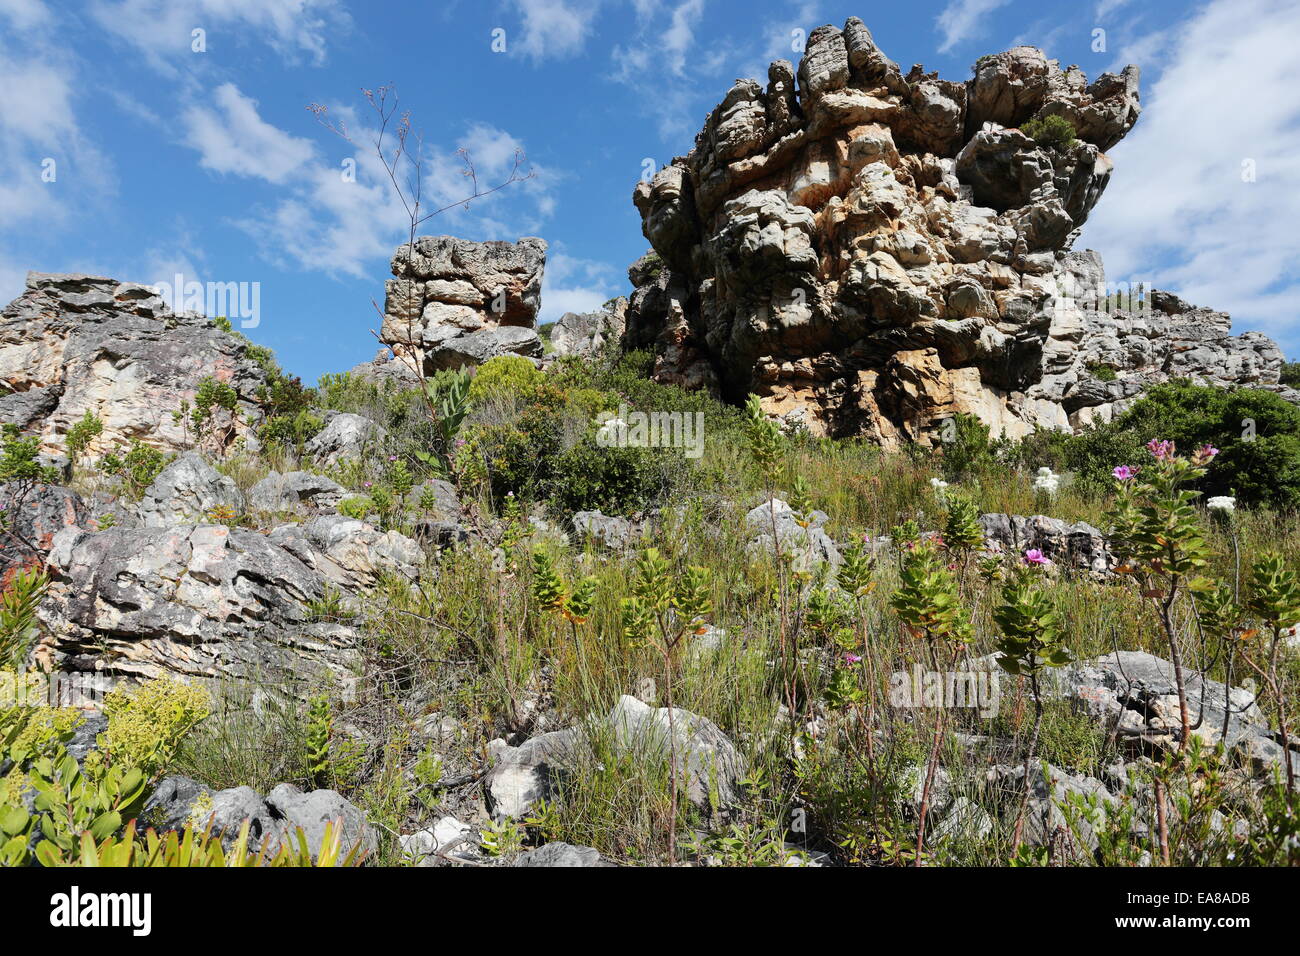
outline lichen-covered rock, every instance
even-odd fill
[[[98,415],[105,427],[91,446],[91,453],[102,453],[136,439],[158,448],[180,452],[193,444],[185,422],[172,418],[183,401],[192,401],[200,381],[209,376],[234,388],[238,399],[229,440],[248,435],[261,416],[256,394],[266,381],[264,369],[248,356],[248,342],[217,328],[209,319],[195,313],[173,313],[152,288],[104,277],[34,273],[28,274],[25,292],[0,312],[0,383],[9,394],[0,399],[0,419],[39,433],[46,453],[62,453],[68,429],[88,411]]]
[[[194,524],[208,522],[210,513],[219,509],[228,509],[236,513],[243,509],[244,499],[233,480],[217,471],[196,453],[190,452],[182,455],[161,471],[145,491],[137,510],[142,524],[151,527],[166,527],[178,524]]]
[[[934,441],[943,422],[957,413],[974,414],[998,433],[1020,438],[1037,426],[1068,428],[1109,412],[1156,366],[1161,376],[1185,374],[1222,382],[1276,383],[1280,354],[1264,336],[1228,337],[1225,317],[1203,326],[1203,347],[1152,346],[1149,356],[1117,353],[1146,335],[1190,335],[1204,314],[1189,308],[1136,322],[1101,294],[1101,317],[1087,316],[1063,288],[1082,263],[1102,277],[1096,254],[1066,254],[1111,177],[1110,150],[1140,115],[1137,67],[1089,80],[1028,46],[980,59],[969,82],[946,81],[917,67],[905,74],[879,50],[863,22],[814,29],[797,70],[782,60],[772,64],[766,89],[754,80],[739,80],[706,120],[693,149],[636,186],[633,199],[654,252],[628,270],[635,289],[626,312],[626,347],[653,349],[656,381],[712,390],[736,404],[756,392],[768,413],[822,434],[868,437],[883,444]],[[1024,132],[1031,122],[1060,116],[1074,125],[1073,143],[1042,144]],[[1127,371],[1112,388],[1099,388],[1088,367],[1097,360]]]
[[[78,494],[70,489],[56,485],[34,484],[26,482],[11,482],[0,485],[0,585],[4,585],[15,570],[39,564],[52,545],[55,535],[66,528],[85,528],[89,518],[88,509]]]
[[[1100,530],[1084,522],[1072,523],[1042,515],[1028,517],[1004,514],[983,514],[979,519],[987,543],[995,545],[1007,553],[1018,555],[1029,549],[1038,549],[1050,560],[1061,566],[1101,574],[1109,572],[1115,566],[1115,561]]]
[[[836,545],[823,528],[829,516],[817,510],[809,515],[807,527],[801,524],[791,506],[780,498],[772,498],[749,511],[745,517],[746,526],[753,537],[748,547],[751,552],[769,555],[774,553],[773,540],[779,541],[780,551],[800,570],[813,570],[818,563],[826,563],[833,569],[842,563],[842,557]]]
[[[369,452],[375,451],[386,436],[385,430],[378,424],[363,416],[352,413],[339,413],[331,417],[322,430],[305,443],[303,452],[313,457],[321,464],[336,464],[344,458],[362,458]]]
[[[626,324],[627,298],[619,297],[610,302],[600,311],[589,313],[564,313],[551,329],[550,339],[555,355],[577,355],[587,357],[594,357],[609,343],[621,343]]]
[[[511,354],[540,357],[543,348],[534,327],[540,304],[540,291],[547,244],[539,238],[525,237],[514,243],[495,241],[479,243],[447,236],[417,238],[412,249],[408,243],[398,248],[391,263],[394,279],[388,280],[380,340],[412,357],[427,375],[438,369],[477,365],[496,355]]]
[[[326,578],[262,534],[218,525],[186,525],[169,528],[111,529],[95,533],[69,528],[56,535],[47,561],[55,577],[40,613],[46,629],[36,654],[67,672],[90,670],[116,676],[154,677],[168,672],[195,677],[242,677],[260,680],[306,670],[310,661],[341,675],[349,668],[353,635],[345,629],[313,622],[308,603],[323,598]]]
[[[186,524],[167,527],[113,528],[95,533],[70,526],[54,536],[47,559],[53,578],[40,612],[42,631],[36,653],[38,661],[60,671],[137,679],[172,673],[194,678],[238,679],[281,688],[288,695],[306,695],[314,684],[349,681],[357,665],[356,634],[350,625],[320,619],[314,608],[333,595],[348,598],[386,575],[415,581],[424,559],[418,544],[395,531],[381,532],[361,522],[327,514],[300,525],[282,526],[268,535],[214,524]]]
[[[330,479],[310,472],[296,471],[283,474],[273,471],[250,488],[247,501],[249,509],[271,513],[292,512],[306,509],[325,510],[335,508],[347,493],[346,489]]]

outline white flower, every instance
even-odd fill
[[[603,446],[619,445],[625,442],[628,428],[627,423],[618,418],[611,418],[604,422],[598,430],[597,435],[597,443]]]
[[[1050,496],[1055,495],[1059,488],[1060,476],[1053,472],[1051,468],[1045,466],[1039,468],[1033,482],[1034,491],[1042,492]]]
[[[1229,496],[1215,496],[1208,499],[1205,506],[1210,510],[1219,511],[1229,515],[1235,511],[1236,501],[1235,497]]]
[[[948,482],[936,477],[930,479],[930,483],[932,487],[936,492],[940,492],[949,486]]]

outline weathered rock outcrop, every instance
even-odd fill
[[[607,303],[600,311],[589,313],[565,313],[553,326],[550,339],[556,355],[569,355],[594,356],[609,343],[620,343],[626,327],[627,298],[619,297]]]
[[[291,784],[279,784],[264,799],[252,788],[245,786],[216,791],[193,779],[180,776],[170,776],[161,780],[146,802],[143,813],[144,825],[162,832],[181,831],[188,824],[201,831],[210,824],[212,830],[228,846],[234,843],[244,822],[249,824],[249,846],[255,849],[265,848],[270,857],[282,842],[295,844],[300,829],[314,858],[323,846],[326,825],[331,823],[341,828],[342,846],[345,854],[355,847],[370,857],[377,850],[377,837],[362,811],[334,790],[303,791]]]
[[[0,405],[0,419],[41,435],[43,451],[56,456],[64,453],[66,431],[89,410],[99,416],[105,427],[91,449],[100,453],[138,438],[153,447],[177,451],[193,446],[193,438],[173,416],[183,400],[192,400],[200,380],[209,376],[233,387],[240,400],[232,421],[231,439],[245,434],[261,413],[255,397],[266,380],[263,368],[247,356],[248,343],[216,327],[212,321],[196,313],[174,313],[152,288],[103,277],[28,273],[26,290],[0,313]]]
[[[527,236],[514,243],[495,241],[479,243],[448,236],[416,238],[413,252],[407,243],[398,248],[391,262],[394,278],[387,281],[381,340],[395,349],[407,350],[418,359],[427,375],[438,369],[480,364],[495,355],[513,353],[539,358],[543,348],[534,327],[540,303],[540,290],[547,246],[543,240]]]
[[[39,612],[42,628],[35,656],[39,663],[64,672],[97,674],[107,681],[175,674],[190,678],[250,681],[291,694],[305,693],[314,680],[348,680],[356,663],[356,633],[346,621],[317,610],[340,598],[348,607],[354,594],[373,585],[383,574],[415,581],[424,557],[417,543],[395,531],[381,532],[362,522],[335,515],[318,516],[302,525],[285,525],[264,534],[177,515],[167,527],[116,527],[98,532],[71,525],[54,534],[46,560],[53,580]]]
[[[842,30],[826,25],[813,31],[797,70],[785,60],[771,64],[767,85],[739,80],[708,118],[692,150],[638,185],[633,196],[653,251],[631,266],[626,344],[655,349],[657,380],[715,389],[731,402],[758,392],[767,410],[824,434],[868,436],[882,443],[932,439],[939,423],[959,412],[974,413],[1000,432],[1019,436],[1036,425],[1068,427],[1123,398],[1129,385],[1101,384],[1087,368],[1102,352],[1135,382],[1159,374],[1192,374],[1223,381],[1276,382],[1281,353],[1261,336],[1229,339],[1224,316],[1206,326],[1199,311],[1156,295],[1148,336],[1121,314],[1089,317],[1069,290],[1078,271],[1102,279],[1096,254],[1065,254],[1111,177],[1109,150],[1129,131],[1140,112],[1136,66],[1092,81],[1027,46],[980,59],[969,82],[947,82],[914,66],[906,75],[877,48],[862,21],[852,17]],[[1074,142],[1048,145],[1025,135],[1029,122],[1065,117],[1076,131]],[[1197,337],[1194,350],[1155,340],[1181,334]]]

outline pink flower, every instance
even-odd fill
[[[850,664],[858,664],[863,659],[859,656],[851,653],[847,653],[843,656],[845,661]]]
[[[1196,454],[1197,458],[1207,462],[1218,454],[1220,450],[1208,444],[1206,444],[1197,450]]]
[[[372,487],[372,483],[369,481],[367,481],[363,483],[364,488],[368,488]]]
[[[1175,447],[1173,441],[1152,439],[1146,446],[1148,450],[1156,460],[1164,460],[1172,457],[1175,451]]]
[[[1024,560],[1027,565],[1052,565],[1051,560],[1046,557],[1040,549],[1029,549],[1024,552]]]
[[[1112,473],[1115,478],[1121,481],[1127,481],[1136,475],[1136,469],[1126,465],[1122,465],[1114,468]]]

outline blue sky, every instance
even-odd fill
[[[427,195],[449,202],[465,194],[456,148],[470,149],[484,185],[506,176],[516,147],[526,153],[534,178],[431,221],[424,231],[482,239],[541,235],[551,247],[543,295],[543,320],[628,292],[625,267],[647,247],[629,196],[647,158],[659,164],[688,150],[705,115],[738,76],[756,75],[815,26],[861,15],[884,50],[905,68],[917,61],[951,79],[966,79],[977,56],[1029,42],[1093,75],[1136,61],[1143,69],[1144,116],[1114,152],[1116,173],[1080,244],[1101,250],[1112,279],[1142,278],[1233,314],[1236,330],[1263,329],[1300,354],[1294,320],[1300,253],[1300,0],[1219,0],[1198,4],[1142,0],[946,0],[905,4],[673,0],[452,0],[440,4],[339,0],[0,0],[0,301],[19,294],[26,270],[93,272],[146,283],[169,281],[176,272],[200,281],[261,283],[261,323],[247,334],[277,351],[284,366],[308,379],[346,368],[374,354],[372,298],[381,297],[389,256],[406,231],[405,218],[369,154],[370,114],[360,91],[392,83],[425,143]],[[315,101],[349,124],[356,147],[323,128],[306,107]],[[346,182],[341,170],[350,157],[357,162],[356,182]],[[193,30],[202,29],[205,51],[194,51]],[[1104,50],[1093,51],[1097,29],[1104,31]],[[53,159],[54,181],[41,178]]]

